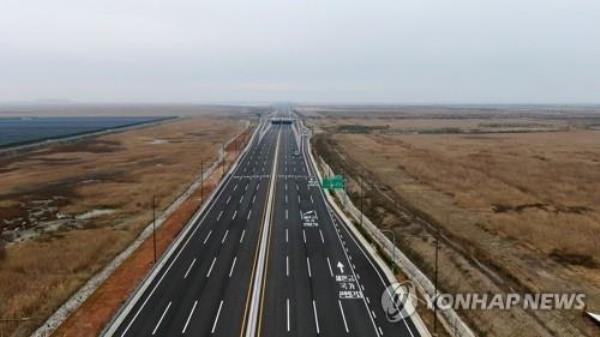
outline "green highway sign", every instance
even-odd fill
[[[325,189],[344,189],[345,187],[345,182],[344,178],[340,175],[334,175],[336,176],[328,177],[324,177],[322,181],[322,188]]]

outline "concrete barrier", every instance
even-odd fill
[[[133,242],[119,254],[99,272],[92,277],[74,294],[57,309],[44,323],[44,324],[34,331],[31,337],[46,337],[51,335],[69,316],[73,312],[79,308],[95,291],[153,232],[153,228],[152,223],[149,223]],[[156,228],[160,228],[163,223],[199,186],[202,182],[214,172],[223,159],[224,153],[220,150],[217,158],[210,167],[200,174],[190,186],[178,197],[169,206],[164,212],[157,217],[156,222]],[[235,139],[248,130],[250,126],[248,122],[244,129],[225,144],[228,145]],[[167,252],[171,251],[178,241],[179,237],[187,231],[183,230],[178,237],[168,248]],[[136,292],[149,280],[154,273],[151,272],[141,284],[136,288]],[[202,207],[185,227],[190,227],[189,223],[193,223],[202,211]],[[216,188],[204,204],[208,205],[218,188]],[[115,317],[124,309],[134,296],[131,296]],[[152,270],[153,271],[161,266],[162,257]],[[247,146],[242,153],[238,156],[238,160],[247,149]],[[233,164],[231,170],[237,165]],[[252,136],[255,137],[256,133]]]
[[[362,231],[367,234],[371,241],[376,244],[379,248],[387,257],[391,261],[404,272],[415,285],[419,292],[429,298],[434,298],[436,293],[434,284],[413,262],[380,231],[378,227],[355,206],[347,194],[344,190],[335,190],[334,194],[342,203],[343,212],[353,218],[356,223],[361,223],[362,217]],[[475,334],[456,312],[454,309],[437,311],[438,318],[446,330],[454,337],[475,337]],[[334,173],[331,167],[319,156],[319,163],[324,172]],[[309,153],[313,153],[309,147]]]

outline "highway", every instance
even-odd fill
[[[265,212],[265,203],[280,127],[271,127],[262,139],[257,139],[241,160],[233,173],[216,196],[204,215],[195,223],[187,236],[173,254],[121,322],[116,322],[114,328],[108,330],[107,335],[118,336],[173,336],[177,335],[204,336],[238,336],[243,326],[249,287],[260,228],[260,224]]]
[[[299,142],[290,126],[284,126],[282,133],[282,154],[279,166],[276,203],[268,264],[268,274],[261,320],[261,336],[420,336],[411,321],[391,323],[386,320],[380,301],[381,296],[388,284],[382,273],[346,229],[327,205],[313,167],[309,165],[305,136]]]
[[[181,242],[156,270],[146,287],[139,289],[130,303],[104,331],[107,336],[287,336],[420,336],[410,320],[393,323],[387,321],[379,300],[388,283],[381,271],[328,205],[308,157],[306,139],[293,131],[297,124],[272,124],[264,118],[253,141],[199,218],[182,238]],[[289,117],[288,107],[279,112],[278,117]]]

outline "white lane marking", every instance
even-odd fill
[[[288,209],[286,209],[285,212],[285,219],[288,220]]]
[[[286,299],[286,303],[287,321],[287,330],[289,333],[290,329],[290,309],[289,298]]]
[[[237,256],[236,256],[233,261],[230,269],[229,276],[231,278],[233,274],[235,267],[237,259]]]
[[[343,322],[345,327],[346,333],[349,333],[349,330],[345,315],[342,305],[340,300],[338,300],[339,307],[343,320]]]
[[[384,282],[383,278],[368,256],[367,254],[354,237],[350,234],[345,227],[346,232],[358,247],[379,277],[384,287],[386,283]],[[342,244],[346,258],[349,263],[348,254],[348,249],[342,236],[338,228],[337,238],[338,236],[338,241]],[[326,203],[327,208],[329,211],[328,213],[332,224],[334,224],[337,228],[337,222],[333,214],[330,206]],[[369,315],[371,322],[376,333],[379,337],[382,334],[378,334],[377,326],[371,315]],[[369,307],[363,296],[363,301],[365,308],[369,312]],[[413,337],[412,331],[404,320],[405,325],[409,331],[409,332]],[[352,275],[355,275],[355,266],[353,266]],[[322,197],[325,198],[323,191],[320,191]],[[305,164],[308,165],[308,163]]]
[[[196,300],[188,316],[185,324],[182,330],[182,334],[185,334],[186,331],[191,318],[196,308],[198,301]]]
[[[229,203],[231,199],[231,196],[230,195],[226,201],[226,204],[230,204]]]
[[[314,318],[316,326],[316,330],[317,334],[320,334],[319,322],[318,317],[316,305],[314,298],[312,302],[313,306]]]
[[[260,181],[258,184],[257,182],[256,190],[258,190],[260,186]]]
[[[210,275],[211,273],[217,258],[215,257],[214,257],[209,269],[206,275],[207,278],[211,276]]]
[[[249,220],[252,213],[252,209],[250,209],[247,216],[247,220]]]
[[[288,229],[286,227],[285,233],[286,243],[290,242],[289,241],[288,233]]]
[[[245,235],[246,230],[245,228],[242,232],[239,242],[240,243],[242,243]]]
[[[239,204],[242,204],[242,202],[244,199],[244,195],[243,195],[240,197]]]
[[[286,276],[290,277],[289,276],[289,256],[286,256]]]
[[[372,310],[371,309],[371,313],[374,319],[377,319],[377,317],[374,311]]]
[[[303,228],[303,240],[305,244],[307,242],[305,230]]]
[[[368,304],[370,304],[370,298],[367,296],[365,297]]]
[[[299,205],[301,202],[301,200],[300,195],[297,195],[298,203]]]
[[[235,219],[237,214],[237,210],[235,210],[233,216],[232,215],[232,220],[234,220]]]
[[[222,215],[223,215],[223,211],[220,211],[219,215],[217,217],[216,221],[219,221]]]
[[[238,185],[239,184],[235,184],[233,190],[234,191],[237,189]]]
[[[216,317],[215,318],[211,331],[211,334],[214,334],[220,315],[223,303],[223,300],[221,300]]]
[[[198,225],[199,226],[195,226],[183,244],[178,250],[175,256],[167,266],[165,271],[162,274],[159,279],[156,283],[135,314],[121,334],[121,337],[125,336],[139,315],[155,292],[166,276],[183,251],[187,246],[198,230],[202,226]],[[199,223],[202,224],[206,219],[208,213],[201,217]],[[223,191],[222,189],[217,196],[218,199],[222,195]],[[212,206],[208,208],[209,211],[213,209]]]
[[[329,257],[327,257],[327,261],[331,277],[335,277],[334,276],[331,264]]]
[[[310,195],[311,204],[312,202],[314,205],[314,200],[312,195]]]
[[[380,335],[383,335],[383,332],[380,326],[378,326],[378,328]]]
[[[264,267],[265,263],[265,259],[268,258],[267,246],[268,246],[267,240],[272,226],[270,216],[272,212],[273,203],[273,198],[277,180],[277,169],[279,150],[279,146],[281,135],[281,130],[280,128],[277,137],[277,144],[275,148],[275,158],[273,161],[273,169],[270,176],[268,188],[269,188],[269,193],[267,202],[267,206],[270,210],[264,219],[263,224],[264,229],[259,239],[258,264],[258,270],[254,275],[252,294],[252,301],[248,315],[248,326],[245,333],[248,336],[253,336],[260,332],[256,331],[258,327],[256,322],[260,312],[258,299],[261,295],[262,288],[262,284],[265,279],[266,268]]]
[[[309,278],[313,277],[312,276],[311,267],[311,265],[309,257],[306,258],[307,262],[307,270]]]
[[[223,244],[227,238],[228,236],[229,230],[227,229],[222,239],[221,243]]]
[[[325,242],[322,230],[320,229],[319,228],[320,237],[323,244],[325,243]]]
[[[256,197],[256,193],[253,197],[252,202],[252,204],[254,204]]]
[[[289,190],[288,189],[288,185],[289,184],[285,183],[285,191]]]
[[[245,187],[244,191],[247,191],[249,184],[246,184]]]
[[[170,301],[163,312],[159,320],[155,326],[152,332],[152,335],[155,335],[156,332],[164,318],[166,314],[171,306],[172,302]]]
[[[285,195],[285,202],[287,205],[288,201],[288,197],[289,196]]]
[[[187,269],[186,274],[185,272],[184,279],[186,279],[187,278],[190,272],[196,261],[196,258],[194,258]]]
[[[212,230],[210,230],[205,239],[203,243],[205,245],[208,240],[210,237],[212,233]]]

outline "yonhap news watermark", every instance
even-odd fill
[[[455,309],[456,310],[510,310],[516,307],[526,310],[583,310],[585,306],[585,301],[586,295],[582,293],[515,293],[499,294],[477,293],[460,293],[456,294],[441,294],[436,297],[434,301],[429,301],[428,306],[432,308],[436,307],[441,310]]]
[[[436,296],[431,296],[421,299],[417,294],[414,286],[411,282],[393,283],[385,289],[381,296],[381,303],[388,321],[397,322],[414,314],[419,303],[424,303],[429,310],[495,310],[505,311],[515,309],[548,311],[553,310],[585,310],[586,294],[574,292],[514,293],[458,293],[454,294],[440,293]]]

